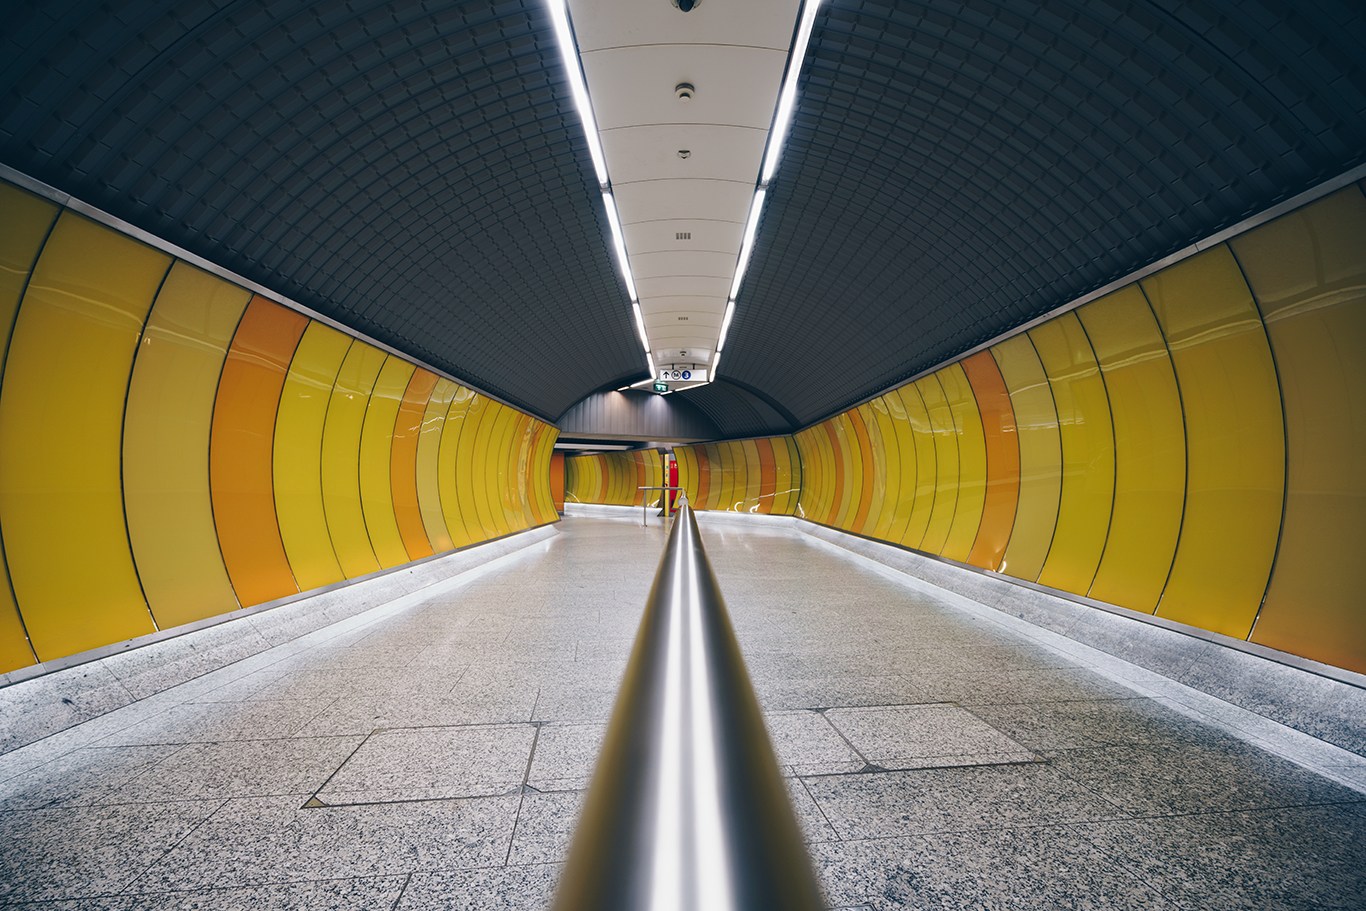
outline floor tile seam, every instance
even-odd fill
[[[838,830],[824,808],[811,792],[810,788],[804,778],[800,776],[794,776],[801,786],[818,811],[828,827],[835,837],[834,841],[842,841],[843,839]]]
[[[101,785],[109,790],[126,787],[132,784],[159,767],[173,757],[184,751],[189,744],[176,745],[175,749],[165,752],[148,765],[140,769],[130,776],[120,781],[116,784]],[[105,749],[126,749],[130,747],[109,747]],[[107,805],[104,801],[97,805]]]
[[[310,795],[305,804],[312,801],[322,802],[318,796],[341,770],[369,740],[376,730],[372,731],[362,736],[360,740],[354,748]]]
[[[1181,714],[1248,741],[1247,729],[1210,713],[1215,710],[1242,718],[1247,716],[1276,727],[1279,738],[1295,742],[1308,751],[1333,756],[1335,751],[1351,756],[1362,757],[1306,733],[1183,684],[1100,650],[1052,632],[896,569],[865,555],[813,536],[807,536],[825,548],[844,553],[869,564],[883,577],[898,577],[906,586],[916,590],[927,589],[950,605],[1008,630],[1021,634],[1047,648],[1089,660],[1084,665],[1090,670],[1149,697],[1166,697]],[[1290,756],[1280,741],[1258,739],[1257,746],[1325,777],[1338,779],[1327,772],[1326,757],[1315,759],[1312,764],[1303,757]],[[1366,792],[1366,786],[1337,781]]]
[[[412,880],[414,873],[410,871],[405,878],[398,895],[390,907],[392,911],[396,911],[400,904]]]
[[[211,893],[227,893],[273,886],[325,883],[360,882],[371,880],[394,880],[403,879],[413,874],[393,873],[350,876],[327,876],[298,879],[274,879],[262,880],[243,885],[215,886],[196,886],[181,888],[162,888],[143,891],[114,893],[99,897],[138,896],[154,896]]]
[[[521,783],[521,792],[510,832],[507,850],[505,854],[503,866],[507,867],[510,862],[510,857],[516,840],[516,836],[522,808],[525,802],[525,797],[531,769],[533,763],[541,729],[541,725],[537,725],[533,735],[533,739],[524,768]]]
[[[982,822],[959,828],[935,829],[907,832],[896,834],[839,837],[839,843],[851,845],[884,841],[894,841],[912,839],[926,840],[938,836],[969,835],[1004,831],[1061,830],[1080,825],[1095,825],[1118,822],[1127,822],[1127,818],[1103,818],[1091,820],[1068,819],[1048,821],[1029,821],[1014,823]]]
[[[1252,814],[1271,814],[1316,809],[1366,805],[1366,801],[1318,801],[1306,803],[1277,804],[1236,808],[1205,808],[1194,811],[1165,813],[1133,812],[1128,819],[1120,820],[1101,820],[1093,822],[1080,821],[1069,824],[1074,825],[1097,825],[1116,822],[1138,822],[1183,819],[1196,819],[1212,817],[1227,817]]]
[[[202,817],[168,848],[161,853],[128,881],[127,885],[116,894],[121,896],[131,894],[130,891],[138,881],[149,874],[152,869],[164,861],[199,829],[227,805],[229,799],[220,799],[215,807]]]

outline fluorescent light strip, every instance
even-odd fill
[[[614,246],[627,288],[629,297],[633,303],[638,300],[628,259],[622,229],[613,194],[609,191],[603,191],[603,197],[612,234]]]
[[[780,97],[777,111],[769,138],[768,148],[761,173],[761,184],[767,184],[776,169],[795,102],[798,78],[802,67],[820,0],[806,0],[798,33],[789,61],[788,69]]]
[[[716,379],[719,368],[720,351],[719,350],[713,354],[707,381],[710,383]]]
[[[573,98],[584,127],[592,160],[600,187],[606,187],[609,183],[606,165],[599,134],[568,15],[567,0],[548,0],[555,31],[561,54],[569,79]]]
[[[636,324],[644,350],[647,352],[651,351],[648,339],[641,309],[638,302],[633,302],[632,306]]]
[[[752,250],[757,229],[757,225],[766,194],[766,188],[760,187],[756,189],[746,224],[744,236],[735,274],[729,294],[729,300],[736,300]]]
[[[723,318],[717,345],[718,354],[723,348],[735,309],[735,302],[732,297],[728,302]]]
[[[655,366],[651,353],[647,350],[646,355],[647,361],[650,371],[652,380],[658,376],[658,372]]]

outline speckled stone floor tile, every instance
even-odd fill
[[[791,775],[815,775],[858,771],[866,765],[864,758],[858,754],[821,713],[806,710],[791,712],[770,712],[765,715],[765,723],[777,758],[785,773]]]
[[[78,749],[0,783],[0,811],[74,805],[91,805],[102,802],[124,783],[170,757],[184,747],[154,745],[150,746],[99,747]]]
[[[119,894],[148,867],[158,862],[221,805],[223,801],[182,801],[154,804],[24,810],[0,814],[0,901],[21,902]]]
[[[933,832],[967,830],[990,826],[1040,825],[1067,821],[1114,818],[1127,815],[1077,783],[1064,777],[1044,763],[1016,765],[984,766],[805,778],[807,788],[842,839],[874,838]]]
[[[1034,761],[1035,755],[1002,733],[957,705],[928,705],[833,709],[825,713],[826,718],[868,762],[886,769],[902,769],[1023,762]]]
[[[308,882],[273,883],[254,887],[200,890],[187,892],[170,892],[127,897],[127,911],[293,911],[298,908],[322,911],[373,911],[390,908],[400,896],[407,881],[407,876],[384,877],[348,878]]]
[[[527,783],[530,787],[543,792],[584,789],[589,784],[606,729],[606,723],[548,723],[541,725],[530,767]]]
[[[524,796],[517,818],[516,828],[507,861],[511,865],[543,864],[563,862],[568,851],[576,823],[586,795],[585,791],[566,791],[550,793],[529,793]]]
[[[315,798],[330,805],[494,796],[521,790],[536,731],[530,723],[517,725],[387,729],[374,732],[349,754],[317,793]]]
[[[970,712],[1022,744],[1037,750],[1064,750],[1111,745],[1172,742],[1188,736],[1198,737],[1208,730],[1199,723],[1143,697],[1117,700],[1042,702],[1031,704],[976,704],[966,707]]]
[[[556,863],[454,872],[422,873],[413,875],[394,911],[541,911],[549,907],[561,869]]]
[[[286,797],[232,799],[136,881],[135,890],[148,892],[256,885],[272,882],[396,875],[422,870],[446,870],[493,866],[504,863],[520,796],[303,809],[307,794]]]
[[[110,790],[103,803],[140,803],[191,798],[200,799],[295,794],[320,787],[362,741],[359,736],[322,738],[287,738],[270,740],[188,744],[180,748],[154,767]]]
[[[1075,750],[1058,753],[1049,762],[1051,767],[1124,811],[1144,815],[1171,815],[1213,810],[1268,808],[1356,800],[1360,794],[1254,747],[1242,745],[1185,743],[1180,745],[1141,745]]]
[[[927,911],[977,911],[981,909],[1086,909],[1092,911],[1115,909],[1161,909],[1169,907],[1162,894],[1084,839],[1059,827],[1036,827],[812,845],[812,852],[830,901],[835,905],[862,903],[877,910],[912,909]]]
[[[1237,909],[1359,909],[1366,905],[1366,828],[1362,818],[1336,805],[1266,811],[1205,814],[1076,825],[1073,830],[1173,899],[1181,908],[1233,911]]]
[[[545,911],[566,853],[664,541],[659,521],[644,529],[634,513],[562,522],[559,532],[518,563],[370,620],[363,616],[245,659],[0,757],[0,904],[56,911],[264,911],[397,908],[409,911]],[[1255,747],[1189,711],[1169,692],[1148,699],[1102,667],[966,610],[952,599],[867,568],[857,557],[784,527],[702,516],[703,539],[717,572],[799,823],[835,908],[883,911],[894,909],[1360,909],[1365,865],[1366,797]],[[1014,755],[1011,744],[1043,761],[878,772],[877,768]]]

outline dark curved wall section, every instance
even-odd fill
[[[698,507],[782,513],[1366,674],[1366,563],[1359,556],[1366,534],[1366,197],[1353,185],[786,438],[677,448],[681,482]],[[799,451],[800,497],[764,505],[742,493],[763,464],[758,445],[780,451],[786,439]]]
[[[17,187],[0,181],[0,524],[5,560],[0,566],[0,672],[63,657],[328,585],[556,520],[548,475],[556,428]]]

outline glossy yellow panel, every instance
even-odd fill
[[[796,514],[798,499],[803,486],[805,469],[795,437],[789,436],[784,438],[787,443],[790,471],[791,472],[788,491],[789,497],[786,506],[785,513],[791,515]],[[783,476],[780,468],[779,479],[782,480]]]
[[[1114,495],[1114,440],[1106,388],[1093,350],[1074,311],[1028,331],[1050,383],[1059,423],[1063,470],[1058,519],[1050,550],[1038,581],[1047,586],[1082,595],[1089,591],[1105,547]]]
[[[772,438],[771,443],[774,455],[774,491],[771,512],[778,515],[791,515],[794,511],[797,489],[799,485],[794,479],[794,465],[797,459],[795,438],[790,436]]]
[[[808,428],[795,435],[794,440],[797,446],[802,475],[793,512],[799,517],[815,520],[817,515],[816,510],[816,502],[822,481],[819,457],[814,444],[814,428]]]
[[[122,419],[133,360],[145,318],[171,262],[170,257],[68,211],[61,214],[35,266],[13,330],[0,395],[0,516],[14,592],[35,653],[44,661],[152,632],[153,622],[136,576],[125,525],[120,473]]]
[[[520,492],[522,496],[523,528],[532,529],[551,520],[541,513],[541,501],[535,488],[537,481],[537,459],[540,454],[540,441],[545,432],[545,424],[529,416],[526,423],[526,439],[522,449],[522,459],[519,464],[520,478]],[[548,462],[545,467],[544,482],[549,483],[551,469]],[[560,477],[564,477],[563,468],[561,468]]]
[[[3,367],[12,329],[22,295],[39,252],[58,214],[57,206],[10,184],[0,181],[0,240],[0,369]],[[0,556],[0,673],[35,664],[37,660],[29,643],[14,599],[6,564]]]
[[[864,533],[881,540],[890,540],[889,532],[898,501],[902,470],[899,442],[886,396],[882,396],[865,405],[865,418],[873,444],[875,471],[871,502]],[[900,410],[900,399],[898,395],[896,405]]]
[[[848,437],[852,452],[851,457],[859,462],[860,484],[851,494],[850,509],[847,524],[849,531],[863,535],[871,503],[875,469],[872,440],[865,419],[865,411],[861,408],[855,408],[845,413],[851,431]]]
[[[552,498],[552,490],[549,477],[550,465],[555,456],[554,447],[560,431],[553,426],[542,424],[537,440],[538,453],[537,466],[534,475],[540,514],[544,523],[559,521],[559,516]]]
[[[310,322],[308,317],[255,294],[237,327],[220,375],[214,406],[210,444],[210,487],[219,546],[237,599],[244,607],[261,604],[300,592],[280,535],[274,491],[273,470],[275,423],[291,360]]]
[[[565,486],[567,503],[575,503],[580,502],[577,492],[580,484],[580,472],[578,460],[573,456],[565,456],[565,469],[566,481]]]
[[[935,492],[932,510],[923,538],[918,547],[925,552],[938,554],[943,550],[953,522],[957,502],[959,478],[958,432],[941,380],[940,371],[914,382],[925,403],[934,440],[936,459]],[[908,546],[918,546],[907,541]]]
[[[128,532],[139,577],[158,627],[165,629],[235,610],[239,606],[223,562],[215,527],[209,479],[209,449],[215,398],[227,350],[251,296],[250,292],[179,261],[173,265],[152,308],[134,364],[124,418],[122,449],[124,502]]]
[[[914,496],[916,461],[914,436],[902,397],[898,390],[889,390],[875,402],[880,404],[879,418],[882,423],[882,435],[885,441],[888,461],[887,470],[889,476],[886,482],[888,492],[878,524],[874,530],[874,537],[899,544],[908,524]]]
[[[934,510],[937,488],[937,445],[928,410],[918,384],[907,384],[889,393],[889,397],[899,396],[910,428],[911,441],[909,449],[905,442],[905,433],[898,422],[898,431],[902,433],[903,477],[898,512],[905,514],[905,524],[900,533],[900,538],[892,541],[909,547],[920,548]],[[914,451],[914,464],[905,464],[906,453]],[[892,533],[897,534],[897,526],[893,525]]]
[[[677,446],[673,449],[678,468],[678,486],[684,487],[684,492],[690,504],[696,504],[698,495],[696,458],[693,446]]]
[[[324,429],[321,456],[321,472],[323,499],[328,528],[341,569],[348,579],[380,570],[367,530],[361,499],[360,460],[363,427],[367,408],[377,378],[387,358],[386,352],[357,339],[344,359],[330,397]]]
[[[854,429],[847,412],[833,417],[827,424],[835,431],[832,442],[835,458],[836,481],[839,491],[838,501],[834,505],[830,524],[845,530],[851,530],[859,503],[863,482],[863,459]]]
[[[506,481],[503,486],[504,496],[504,509],[510,525],[514,531],[524,530],[535,524],[530,511],[529,496],[530,466],[529,462],[530,448],[537,422],[528,415],[519,412],[510,435],[506,459],[507,467]]]
[[[1021,478],[1015,520],[1000,570],[1003,574],[1032,582],[1037,581],[1051,546],[1057,520],[1062,485],[1062,450],[1056,410],[1047,377],[1028,334],[1020,334],[990,348],[1005,382],[1016,420],[1019,445]]]
[[[305,331],[289,367],[276,416],[273,455],[274,498],[281,535],[289,563],[302,592],[344,579],[328,530],[322,492],[321,469],[322,438],[332,387],[353,339],[321,322],[312,321]]]
[[[715,453],[714,466],[720,470],[713,475],[713,480],[717,485],[718,492],[715,503],[715,508],[724,511],[734,511],[737,503],[736,489],[737,483],[737,465],[728,443],[720,442],[708,447],[709,455]],[[741,491],[743,489],[743,474],[740,478]],[[740,466],[739,471],[744,471]]]
[[[1366,674],[1366,564],[1359,552],[1366,539],[1366,198],[1353,186],[1229,242],[1260,306],[1276,360],[1285,410],[1288,473],[1283,528],[1271,583],[1251,637],[1254,642]]]
[[[742,452],[745,468],[745,484],[742,511],[749,513],[757,513],[761,511],[762,473],[760,455],[756,442],[752,439],[743,441],[738,445]]]
[[[961,363],[954,363],[937,372],[951,408],[958,434],[959,474],[958,494],[953,523],[941,554],[950,559],[966,562],[976,539],[981,522],[987,487],[987,459],[982,420],[976,400]]]
[[[443,515],[439,484],[439,452],[447,414],[457,389],[457,384],[445,378],[439,378],[425,406],[418,436],[416,471],[419,509],[424,529],[435,553],[450,551],[455,546]]]
[[[453,546],[458,548],[467,546],[481,539],[477,536],[478,522],[471,490],[462,490],[457,482],[457,469],[460,440],[464,433],[468,412],[476,393],[466,387],[457,384],[450,401],[440,442],[438,457],[439,496],[443,515]]]
[[[1088,596],[1149,614],[1155,610],[1171,568],[1181,527],[1185,480],[1185,435],[1180,396],[1167,347],[1148,302],[1136,284],[1077,309],[1077,313],[1087,332],[1105,378],[1113,422],[1116,468],[1113,514],[1104,554]]]
[[[491,516],[482,514],[478,500],[483,487],[483,462],[487,429],[482,426],[490,415],[490,402],[485,396],[473,394],[467,407],[456,455],[456,485],[468,534],[475,543],[486,540],[495,534]],[[584,497],[581,477],[572,489],[576,495],[575,502],[592,502],[592,491]],[[580,461],[574,464],[581,474],[585,463]],[[487,512],[487,503],[481,508]],[[469,500],[464,499],[468,490]]]
[[[835,470],[835,457],[832,443],[833,431],[828,420],[811,428],[810,442],[817,479],[814,488],[815,497],[812,502],[813,511],[809,518],[823,524],[829,524],[832,508],[836,506],[837,478]]]
[[[1187,439],[1187,482],[1184,516],[1174,564],[1156,613],[1160,616],[1239,638],[1247,638],[1267,587],[1279,533],[1285,486],[1285,440],[1279,387],[1265,329],[1231,250],[1221,245],[1174,265],[1141,282],[1166,337],[1181,392]]]
[[[506,461],[505,452],[508,436],[518,415],[517,411],[494,402],[496,414],[487,441],[485,464],[483,479],[490,517],[494,528],[494,537],[510,534],[512,530],[508,523],[502,507],[502,487],[506,480]]]
[[[415,370],[414,365],[392,355],[385,360],[377,378],[366,408],[359,451],[359,478],[362,504],[367,532],[381,567],[390,568],[410,561],[397,523],[392,498],[391,473],[391,450],[395,423],[403,395]]]

